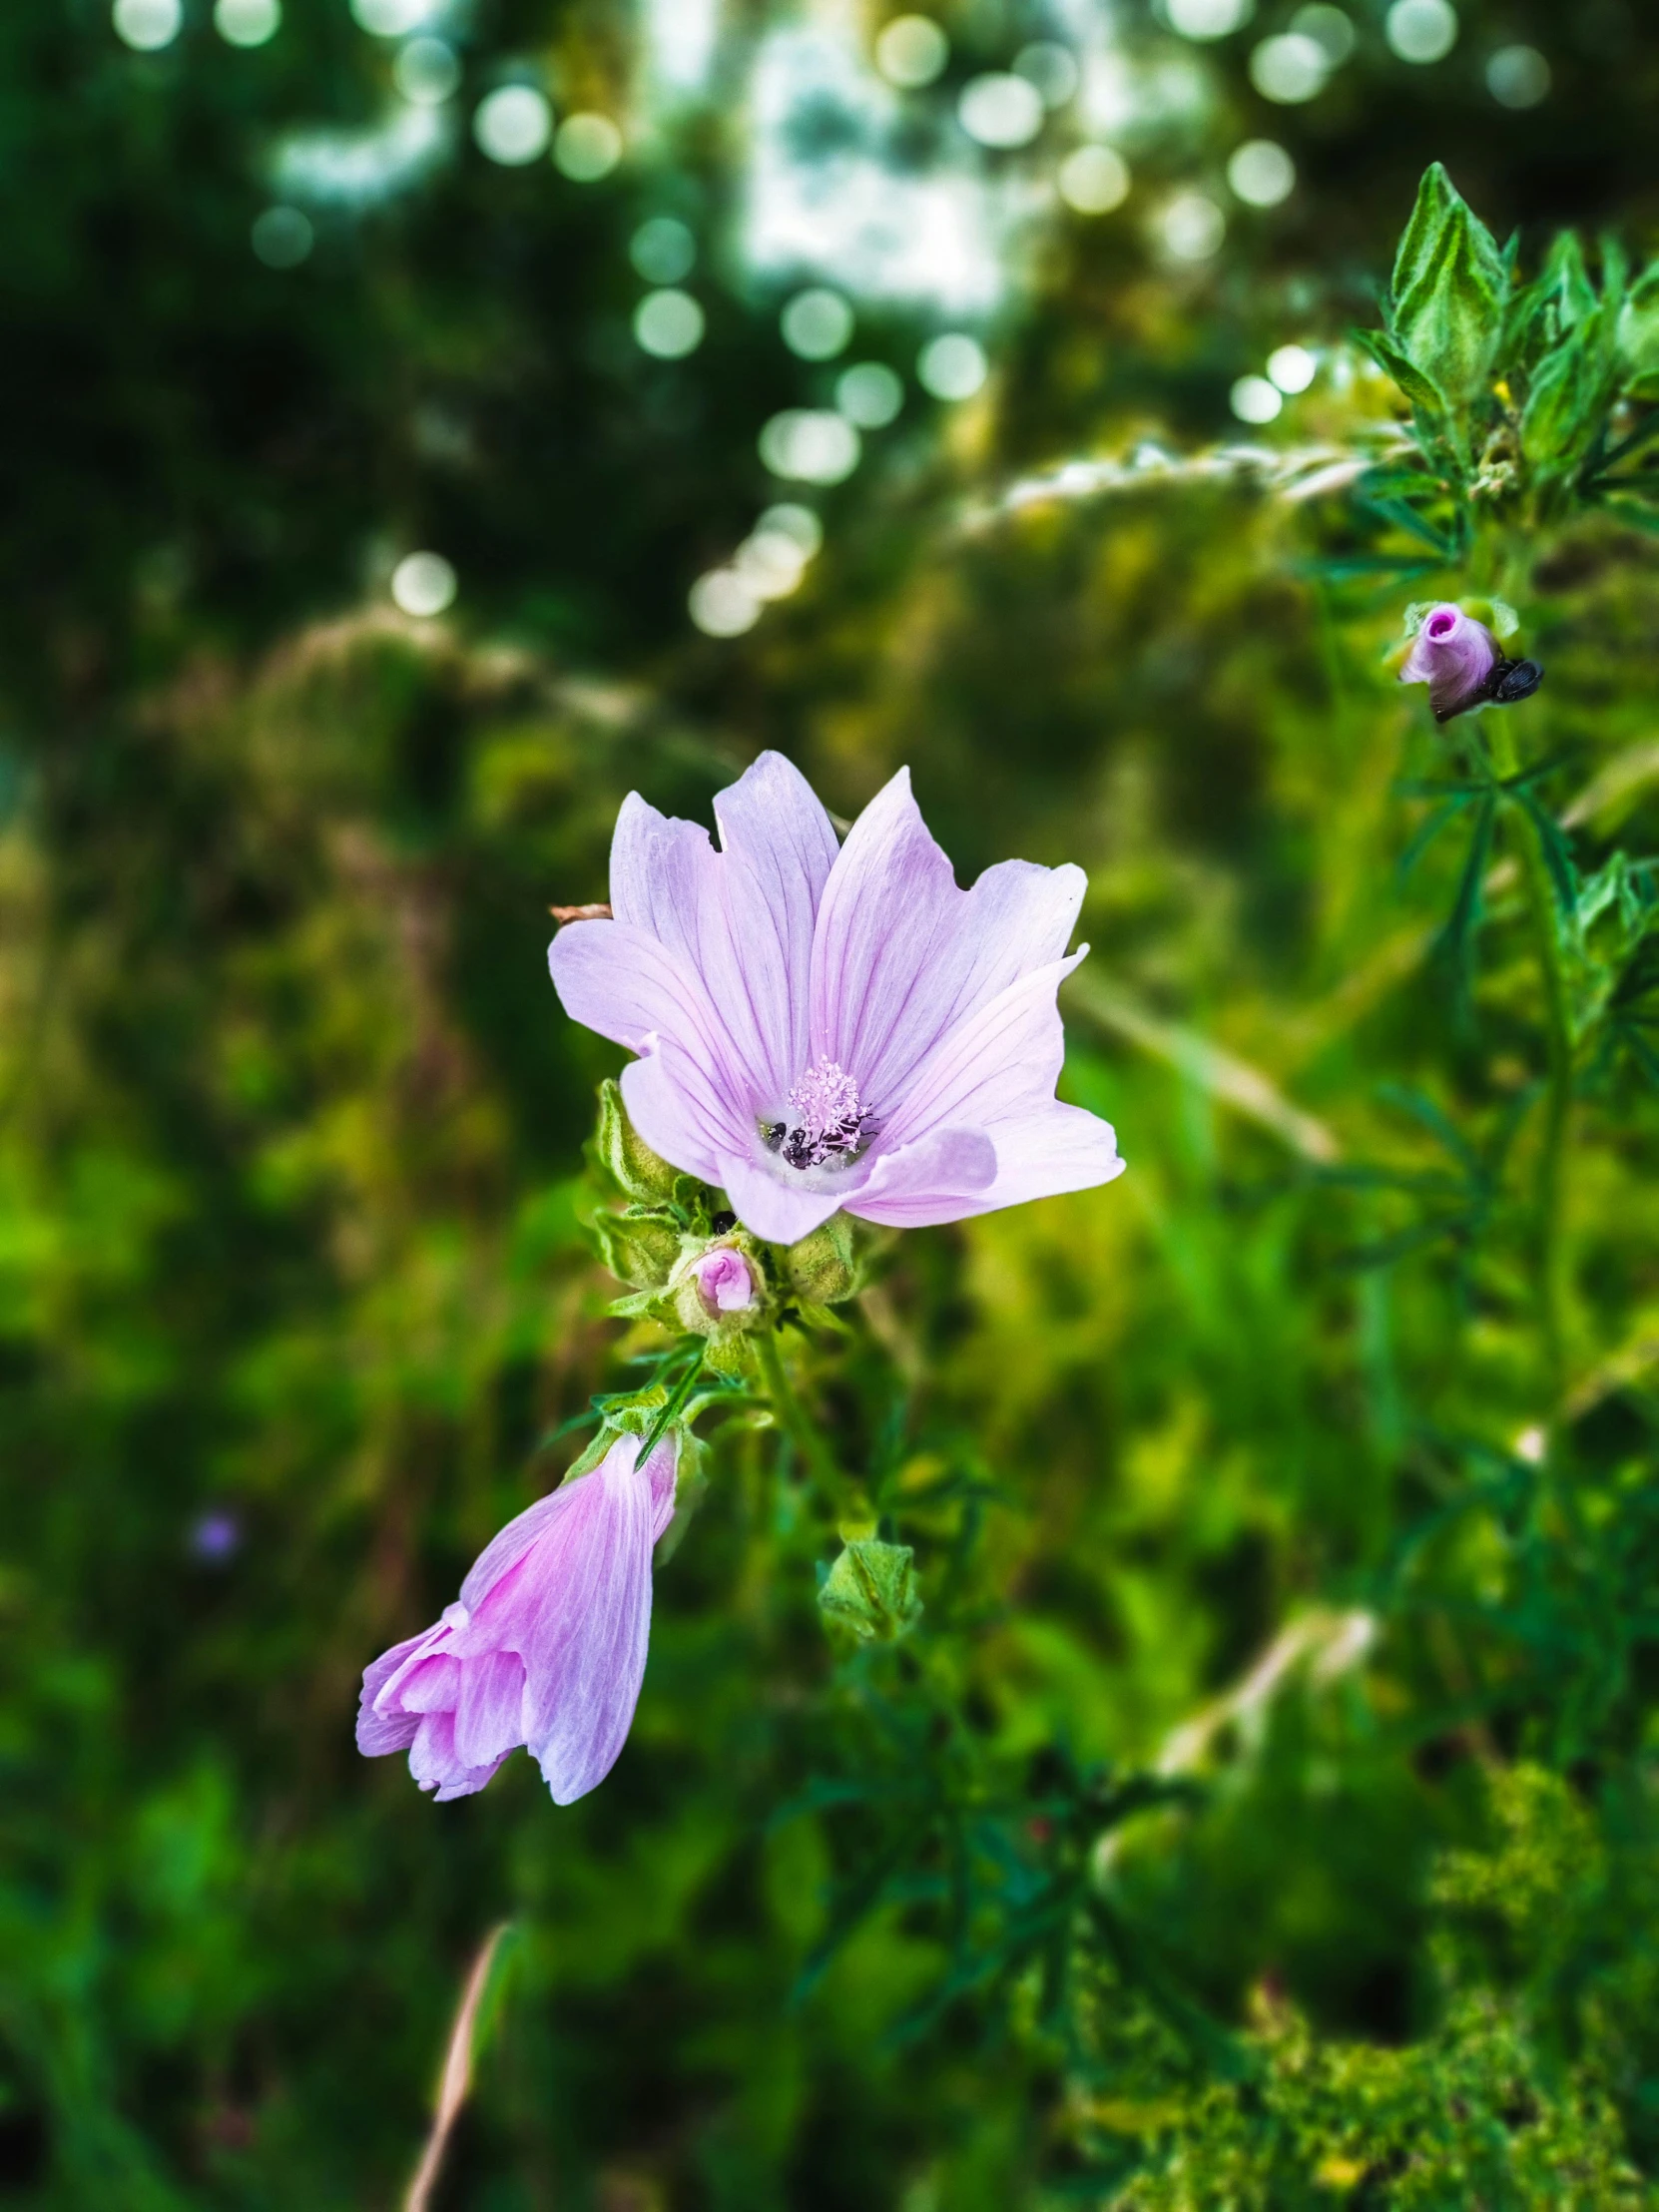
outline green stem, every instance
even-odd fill
[[[1520,860],[1544,989],[1547,1069],[1543,1130],[1537,1169],[1535,1266],[1540,1319],[1554,1394],[1559,1395],[1565,1381],[1566,1261],[1562,1222],[1564,1170],[1573,1086],[1573,1054],[1568,995],[1556,915],[1556,900],[1542,835],[1536,823],[1522,815]],[[1487,738],[1487,751],[1494,771],[1502,778],[1513,776],[1518,768],[1512,738],[1500,722]]]
[[[777,1330],[767,1329],[753,1339],[766,1389],[778,1421],[791,1438],[838,1518],[860,1517],[865,1509],[859,1490],[841,1471],[823,1434],[800,1399],[788,1376],[780,1350]]]

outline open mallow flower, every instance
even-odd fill
[[[442,1802],[480,1791],[513,1749],[525,1745],[539,1764],[556,1803],[564,1806],[587,1794],[612,1770],[626,1740],[644,1677],[652,1602],[652,1553],[675,1510],[677,1444],[671,1431],[639,1466],[640,1437],[623,1435],[591,1471],[563,1484],[510,1522],[486,1548],[435,1626],[387,1651],[364,1671],[357,1727],[357,1748],[370,1757],[407,1750],[413,1779]]]
[[[1399,673],[1401,683],[1426,683],[1435,720],[1441,723],[1483,704],[1511,704],[1534,693],[1542,679],[1542,670],[1535,662],[1505,658],[1491,630],[1451,603],[1440,603],[1427,609]]]
[[[1055,990],[1087,950],[1065,953],[1086,884],[1081,868],[1001,861],[962,891],[899,773],[865,809],[839,849],[828,814],[789,761],[769,752],[714,803],[720,840],[629,796],[618,819],[611,852],[611,919],[580,920],[562,927],[549,952],[553,981],[570,1015],[639,1055],[620,1078],[629,1116],[645,1142],[676,1167],[722,1189],[752,1234],[788,1246],[841,1210],[890,1227],[939,1223],[1112,1180],[1123,1168],[1109,1124],[1054,1097],[1064,1049]]]

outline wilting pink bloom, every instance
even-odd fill
[[[646,1467],[637,1466],[640,1438],[624,1435],[595,1469],[560,1487],[516,1517],[485,1548],[436,1626],[386,1652],[365,1670],[357,1724],[357,1748],[370,1757],[408,1750],[411,1774],[441,1802],[481,1790],[511,1751],[524,1744],[540,1765],[556,1803],[569,1804],[593,1789],[613,1767],[629,1732],[645,1669],[652,1600],[652,1551],[674,1511],[676,1452],[671,1439],[656,1446]]]
[[[1428,609],[1399,673],[1400,682],[1428,685],[1430,707],[1442,723],[1485,698],[1488,681],[1502,656],[1491,631],[1450,603],[1443,603]]]
[[[1064,1047],[1055,989],[1084,953],[1065,954],[1086,881],[1080,868],[1002,861],[964,892],[920,817],[903,771],[868,805],[839,849],[828,815],[791,763],[769,752],[715,802],[721,849],[696,825],[664,817],[632,794],[620,813],[611,852],[611,919],[574,921],[556,936],[549,959],[556,988],[570,1015],[640,1055],[622,1074],[623,1099],[642,1138],[677,1167],[721,1188],[753,1234],[781,1244],[800,1240],[838,1210],[897,1227],[942,1222],[1110,1180],[1123,1169],[1109,1124],[1054,1097]]]
[[[700,1299],[711,1316],[746,1311],[756,1302],[756,1285],[750,1265],[742,1253],[730,1246],[712,1247],[701,1255],[688,1271],[696,1285]]]

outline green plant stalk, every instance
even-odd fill
[[[764,1384],[778,1421],[795,1444],[840,1522],[870,1518],[860,1487],[844,1476],[827,1442],[794,1388],[783,1362],[776,1329],[767,1329],[753,1339]]]
[[[1511,817],[1520,813],[1520,861],[1544,989],[1547,1075],[1542,1137],[1536,1179],[1534,1260],[1540,1320],[1553,1394],[1558,1398],[1566,1384],[1565,1324],[1567,1269],[1562,1215],[1573,1079],[1573,1052],[1567,988],[1556,916],[1556,901],[1541,833],[1536,824],[1519,809],[1511,809]],[[1494,772],[1504,780],[1518,773],[1513,737],[1497,712],[1482,719],[1497,726],[1486,733],[1486,752]]]

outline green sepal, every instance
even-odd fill
[[[1432,415],[1443,415],[1447,410],[1447,401],[1430,377],[1422,373],[1393,341],[1382,331],[1357,329],[1352,333],[1356,342],[1366,349],[1415,408]]]
[[[618,1083],[607,1078],[599,1088],[599,1121],[592,1147],[597,1164],[626,1198],[637,1205],[652,1207],[676,1200],[678,1185],[685,1179],[639,1137],[627,1115]]]
[[[593,1218],[590,1227],[603,1264],[617,1279],[643,1290],[657,1290],[667,1283],[681,1257],[683,1232],[678,1218],[666,1210],[630,1207],[619,1213],[601,1212]]]
[[[923,1607],[914,1585],[912,1547],[885,1543],[871,1536],[850,1539],[828,1569],[820,1568],[819,1605],[827,1620],[850,1632],[858,1641],[895,1641],[912,1627]]]

